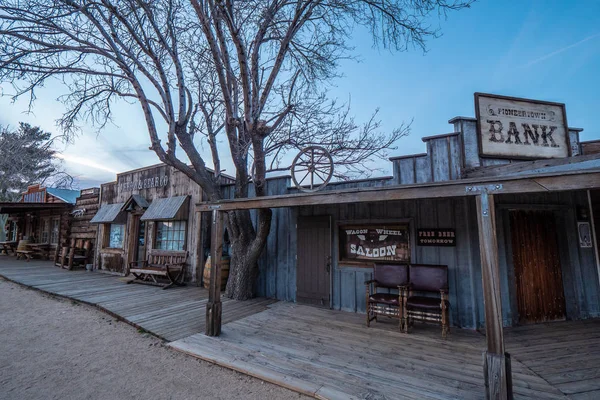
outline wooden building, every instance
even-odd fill
[[[505,351],[503,326],[600,317],[600,261],[598,253],[598,216],[600,212],[600,155],[578,141],[581,129],[568,128],[564,104],[475,93],[476,118],[457,117],[450,120],[454,132],[423,138],[428,153],[392,158],[394,176],[329,185],[323,192],[297,193],[286,178],[268,181],[270,196],[197,204],[197,211],[213,211],[212,254],[220,254],[225,211],[231,210],[269,208],[274,209],[272,227],[257,283],[258,295],[356,312],[365,312],[364,282],[371,279],[374,264],[380,262],[444,265],[448,267],[450,324],[464,328],[485,328],[487,347],[483,364],[487,398],[512,398],[510,358]],[[221,310],[219,285],[220,259],[214,257],[206,316],[207,336],[218,336],[221,331]]]
[[[101,185],[100,208],[90,222],[98,226],[94,268],[104,272],[127,275],[129,271],[129,263],[139,260],[145,260],[149,249],[172,250],[185,250],[189,252],[185,273],[185,281],[200,284],[206,243],[203,243],[202,220],[200,213],[192,206],[202,200],[202,189],[183,173],[163,164],[159,164],[118,174],[116,181]],[[231,178],[223,177],[224,181],[231,182]],[[208,229],[207,222],[203,226]]]
[[[38,184],[27,187],[27,191],[23,193],[19,202],[0,203],[0,213],[8,214],[8,241],[16,241],[26,239],[34,243],[46,243],[50,245],[50,254],[54,253],[57,247],[66,241],[70,234],[72,216],[71,212],[80,194],[79,190],[60,189],[43,187]]]
[[[348,229],[404,230],[406,251],[394,260],[401,262],[448,265],[449,269],[451,326],[475,329],[485,327],[485,320],[476,206],[474,196],[405,199],[404,200],[306,205],[274,209],[271,233],[260,266],[257,288],[257,295],[360,313],[365,313],[364,282],[371,278],[373,263],[393,258],[348,255]],[[495,195],[503,325],[507,326],[556,320],[600,317],[600,269],[596,253],[600,208],[600,189],[509,193]],[[423,137],[428,153],[391,158],[394,176],[329,184],[324,191],[331,192],[421,185],[524,176],[538,173],[583,171],[600,167],[600,154],[582,154],[579,138],[580,129],[568,128],[568,157],[521,160],[509,157],[484,157],[479,152],[477,122],[475,118],[458,117],[449,120],[455,130],[447,134]],[[272,195],[297,194],[288,177],[268,180],[268,192]],[[581,231],[594,227],[597,234],[586,241]],[[452,235],[452,241],[444,243],[442,235]]]

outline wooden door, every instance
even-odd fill
[[[298,303],[316,305],[326,307],[330,307],[330,282],[331,260],[331,224],[329,216],[319,216],[317,217],[299,217],[297,225],[297,288],[296,299]]]
[[[554,213],[550,211],[512,210],[510,214],[513,258],[519,318],[519,322],[523,324],[565,319],[565,302],[562,278],[562,274]]]

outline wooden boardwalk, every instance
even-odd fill
[[[198,357],[315,397],[335,399],[483,399],[482,351],[485,347],[485,338],[477,332],[457,329],[452,330],[448,340],[442,340],[436,327],[417,324],[409,335],[398,333],[395,321],[381,321],[366,329],[363,315],[317,308],[259,298],[244,303],[223,298],[223,334],[216,339],[203,335],[207,290],[191,286],[166,290],[142,285],[127,285],[124,278],[98,273],[62,270],[45,261],[18,262],[12,257],[0,256],[0,276],[46,292],[94,305],[133,325],[150,332],[168,341],[173,348]],[[600,398],[600,319],[525,326],[505,330],[506,348],[511,353],[515,398],[548,399],[569,398],[577,400]]]
[[[176,340],[195,334],[204,332],[206,307],[208,293],[206,289],[194,286],[177,287],[166,290],[152,286],[133,284],[126,284],[126,278],[95,272],[80,270],[69,271],[55,267],[48,261],[33,260],[27,262],[6,256],[0,256],[0,275],[9,280],[56,295],[69,298],[95,306],[133,325],[168,341]],[[223,324],[264,310],[276,300],[260,298],[242,302],[223,298]]]
[[[354,314],[280,302],[265,311],[224,325],[222,335],[217,338],[196,335],[171,343],[170,346],[195,356],[319,398],[344,399],[482,399],[484,395],[484,382],[482,368],[482,353],[485,346],[485,336],[473,331],[454,329],[447,340],[442,340],[438,328],[418,324],[408,336],[397,332],[396,323],[383,321],[366,328],[363,315]],[[599,398],[597,390],[600,383],[600,321],[593,321],[540,325],[507,330],[507,350],[511,351],[515,399]],[[561,373],[561,363],[569,368],[566,374]],[[581,341],[569,342],[584,332]]]

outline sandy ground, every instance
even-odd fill
[[[129,399],[305,399],[308,398],[260,380],[178,353],[164,346],[161,341],[109,316],[94,308],[67,300],[58,299],[0,279],[0,399],[108,399],[112,400]]]

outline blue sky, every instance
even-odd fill
[[[420,137],[451,132],[453,127],[446,122],[454,116],[474,116],[473,92],[483,92],[566,103],[568,126],[584,128],[580,140],[600,139],[600,130],[595,119],[600,105],[600,0],[586,1],[515,1],[503,2],[484,0],[476,2],[470,9],[451,13],[439,22],[442,37],[429,41],[427,54],[417,49],[401,53],[392,53],[384,49],[375,49],[367,32],[356,31],[354,43],[360,62],[346,61],[341,64],[343,75],[330,90],[330,96],[344,101],[351,99],[352,111],[358,121],[366,120],[378,106],[384,129],[390,130],[403,122],[413,120],[411,135],[400,140],[390,155],[401,155],[426,151]],[[81,136],[65,149],[65,168],[78,176],[83,188],[115,179],[115,173],[156,163],[158,159],[148,148],[149,143],[144,122],[137,106],[124,104],[117,109],[115,125],[110,125],[98,134],[92,127],[85,127]],[[63,108],[55,99],[61,88],[50,83],[46,89],[39,91],[33,114],[26,115],[27,101],[12,104],[9,98],[0,98],[0,124],[15,124],[19,121],[26,121],[58,134],[54,123]],[[390,174],[390,163],[380,165]]]

